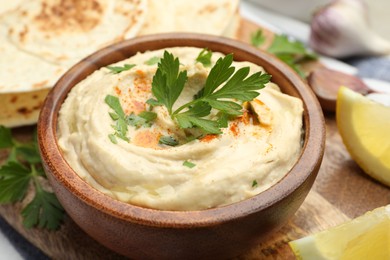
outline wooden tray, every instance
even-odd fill
[[[339,224],[349,219],[354,218],[368,211],[378,207],[390,204],[390,189],[368,177],[350,157],[343,144],[339,135],[333,114],[326,114],[327,136],[324,159],[319,173],[312,190],[300,208],[291,220],[277,232],[272,235],[263,243],[258,245],[236,259],[295,259],[289,247],[287,242]],[[52,232],[38,229],[24,229],[20,213],[23,203],[18,203],[14,205],[0,205],[0,215],[24,237],[50,257],[56,259],[118,259],[123,258],[103,247],[88,236],[67,216],[60,230]],[[237,38],[242,41],[248,42],[251,34],[259,27],[255,24],[242,19],[241,29]],[[31,136],[32,127],[14,129],[15,134],[22,139]],[[0,156],[0,162],[7,156],[3,152]],[[309,69],[315,66],[321,66],[318,64],[310,64]],[[267,31],[267,37],[272,37],[272,33]]]

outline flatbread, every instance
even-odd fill
[[[33,124],[37,122],[39,111],[48,92],[55,82],[65,71],[65,69],[45,62],[33,56],[27,55],[22,52],[18,52],[13,47],[2,42],[0,45],[0,51],[1,55],[0,64],[0,124],[9,127]]]
[[[237,19],[239,4],[239,0],[184,0],[150,0],[147,18],[139,33],[140,35],[156,33],[177,32],[189,32],[210,34],[217,35],[224,35],[228,33],[226,36],[235,35],[238,28],[239,21]]]
[[[72,0],[35,0],[33,1],[26,1],[16,9],[4,13],[3,18],[3,22],[7,32],[7,39],[15,46],[22,51],[32,54],[54,64],[65,65],[72,64],[101,48],[107,45],[127,38],[134,37],[138,32],[145,18],[147,9],[147,0],[92,0],[88,1]]]
[[[58,78],[66,71],[67,67],[63,66],[62,67],[45,61],[33,55],[23,52],[18,49],[7,40],[2,40],[0,43],[0,53],[1,57],[0,62],[0,94],[5,93],[12,93],[33,91],[39,89],[52,87]],[[4,39],[5,35],[4,30],[0,30],[0,39]]]
[[[0,116],[0,125],[11,127],[33,124],[37,122],[39,112],[47,93],[64,72],[81,59],[101,48],[115,42],[139,35],[168,32],[194,32],[235,37],[238,30],[240,20],[238,12],[239,0],[92,0],[85,1],[79,0],[15,0],[3,2],[0,6],[0,100],[1,107]]]
[[[0,5],[0,14],[4,13],[8,11],[18,7],[24,0],[8,0],[6,1],[2,1]]]
[[[17,1],[9,1],[0,7],[0,76],[0,101],[1,105],[0,124],[10,127],[33,124],[37,122],[40,109],[49,90],[61,76],[65,72],[75,63],[100,48],[125,38],[134,37],[138,32],[146,15],[147,7],[147,0],[93,0],[89,1],[69,0],[19,0]]]
[[[3,125],[7,127],[14,127],[24,125],[29,125],[34,124],[37,122],[40,110],[44,100],[48,93],[50,89],[46,88],[46,89],[35,90],[27,92],[19,93],[4,93],[0,94],[1,111],[0,116],[0,125]]]
[[[138,35],[145,35],[158,33],[173,32],[175,31],[175,14],[176,10],[175,5],[175,1],[169,0],[148,0],[148,10],[146,18],[143,25],[139,31]],[[183,1],[187,2],[186,0]]]
[[[188,1],[176,0],[175,5],[176,9],[175,28],[176,31],[187,31],[218,35],[222,35],[237,11],[239,2],[238,0],[198,0]]]

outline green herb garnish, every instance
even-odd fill
[[[0,126],[0,149],[9,149],[9,155],[5,163],[0,169],[0,203],[4,204],[8,203],[12,203],[23,200],[27,193],[28,187],[32,184],[35,189],[34,199],[24,207],[21,213],[24,226],[28,228],[34,227],[45,228],[51,230],[58,229],[64,217],[64,211],[62,207],[54,194],[44,189],[40,182],[40,178],[47,178],[42,167],[35,133],[32,142],[22,143],[13,138],[11,130],[3,126]]]
[[[212,66],[211,65],[211,63],[212,51],[206,48],[201,51],[196,59],[196,61],[201,63],[206,67]]]
[[[179,67],[180,63],[178,58],[174,58],[174,56],[166,51],[165,50],[164,56],[158,65],[158,68],[153,78],[152,85],[152,91],[153,95],[157,98],[158,103],[162,104],[167,108],[170,115],[172,114],[172,107],[175,102],[181,93],[187,80],[187,72],[185,71],[179,72]]]
[[[126,116],[120,103],[119,98],[111,95],[107,95],[105,99],[106,104],[115,112],[108,112],[111,118],[116,123],[112,126],[115,131],[115,134],[109,134],[108,136],[112,143],[117,144],[117,140],[116,137],[120,138],[128,142],[131,140],[126,136],[128,131],[128,124],[137,128],[144,126],[145,127],[150,127],[153,121],[156,119],[157,115],[156,113],[148,111],[144,111],[136,115],[133,113],[128,116]]]
[[[278,35],[276,34],[273,39],[272,43],[267,49],[267,51],[273,54],[288,65],[298,73],[301,77],[305,77],[305,73],[301,68],[301,62],[308,60],[313,60],[317,59],[317,55],[314,53],[307,50],[302,42],[292,39],[285,35]],[[251,40],[252,45],[258,47],[265,42],[257,41],[254,39],[256,35],[262,35],[262,30],[259,29],[252,35]]]
[[[117,142],[116,137],[120,138],[125,141],[129,142],[130,140],[126,137],[128,129],[127,127],[126,116],[120,103],[119,98],[111,95],[107,95],[105,99],[106,104],[112,109],[114,110],[114,113],[112,112],[109,113],[111,118],[113,119],[115,123],[112,127],[115,131],[115,133],[108,136],[112,143],[116,144]]]
[[[248,101],[252,100],[259,95],[258,90],[264,87],[264,84],[268,83],[271,77],[269,74],[258,72],[248,76],[249,72],[249,67],[245,67],[235,71],[235,67],[231,66],[233,61],[233,55],[231,54],[219,59],[211,70],[206,80],[205,86],[195,99],[183,105],[174,111],[172,111],[173,105],[183,90],[187,77],[186,71],[179,72],[179,60],[169,53],[165,51],[152,82],[152,92],[156,99],[157,103],[162,104],[166,106],[171,117],[176,120],[181,128],[188,128],[197,127],[208,133],[221,134],[219,119],[206,119],[205,117],[209,115],[212,108],[230,116],[237,116],[242,114],[242,106],[235,102],[225,99],[233,99],[243,101]]]
[[[256,47],[258,47],[263,44],[264,44],[264,43],[266,39],[264,35],[262,30],[258,29],[260,30],[258,30],[251,34],[251,44]]]
[[[281,54],[300,55],[302,59],[303,57],[311,59],[317,58],[315,54],[307,50],[302,42],[295,40],[292,39],[285,35],[275,35],[271,45],[267,50],[269,52],[275,54]]]
[[[253,180],[252,185],[253,188],[258,186],[257,180]]]
[[[169,146],[177,146],[179,144],[177,140],[171,136],[161,136],[159,140],[159,144],[161,144]]]
[[[153,65],[157,64],[160,60],[162,58],[155,56],[144,62],[146,65]]]
[[[186,161],[183,162],[183,166],[185,166],[189,168],[192,168],[196,166],[197,165],[193,163],[186,160]]]
[[[157,115],[156,113],[148,111],[144,111],[137,115],[133,114],[132,114],[127,117],[127,122],[128,124],[136,127],[137,128],[141,127],[142,126],[146,127],[150,127],[153,121],[156,119]]]
[[[129,70],[137,65],[134,64],[123,64],[125,65],[121,67],[119,66],[107,66],[108,69],[111,70],[112,73],[116,74],[120,73],[124,71],[125,71]]]

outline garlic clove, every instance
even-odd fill
[[[307,78],[308,83],[317,97],[324,111],[335,112],[337,95],[338,91],[341,86],[345,86],[349,88],[362,94],[366,94],[370,92],[370,90],[367,86],[362,80],[355,76],[338,71],[325,68],[317,68],[311,72]]]
[[[337,0],[320,9],[315,13],[311,22],[311,29],[309,39],[309,46],[314,50],[322,54],[338,58],[343,58],[355,55],[381,55],[390,54],[390,42],[381,37],[372,30],[369,24],[369,19],[367,11],[367,6],[363,0]]]

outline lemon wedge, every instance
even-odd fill
[[[351,156],[364,171],[372,177],[385,184],[390,186],[390,107],[384,105],[373,101],[356,92],[345,87],[341,87],[338,92],[336,108],[336,115],[337,125],[343,141]]]
[[[390,259],[390,205],[376,209],[348,222],[313,235],[308,236],[294,241],[288,242],[297,258],[298,259],[318,260],[325,259],[345,260],[368,259]]]

